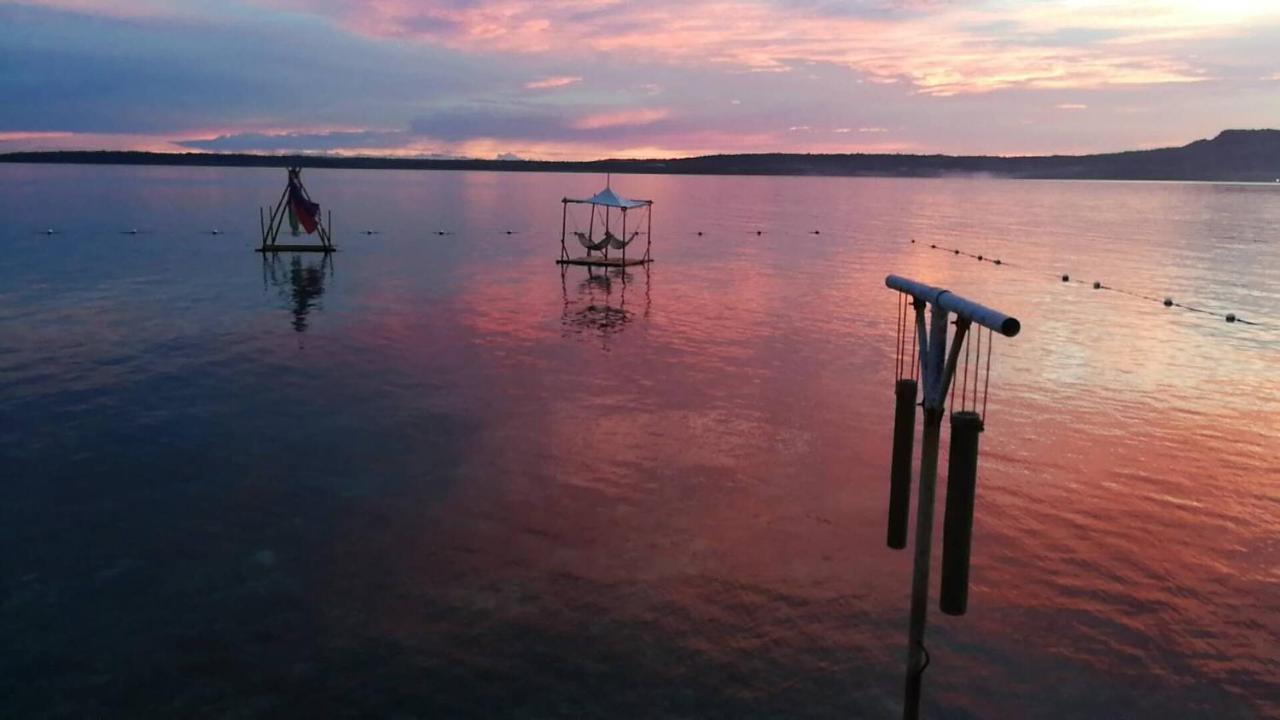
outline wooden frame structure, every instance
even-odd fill
[[[639,200],[620,197],[608,186],[588,199],[562,198],[562,231],[560,240],[561,252],[556,262],[562,265],[621,267],[651,264],[652,200]],[[587,233],[574,230],[574,234],[586,250],[586,255],[575,257],[570,255],[566,241],[570,232],[568,227],[569,207],[573,204],[590,205],[590,216]],[[645,247],[643,255],[628,257],[627,248],[640,234],[645,234]],[[643,211],[643,217],[633,224],[629,235],[628,226],[628,212]],[[615,216],[620,216],[622,236],[613,235],[611,225]],[[603,228],[603,234],[598,241],[595,235],[598,215]],[[620,251],[620,255],[610,256],[610,249]]]
[[[279,233],[286,217],[290,213],[291,193],[297,192],[308,204],[313,202],[300,177],[301,167],[288,167],[289,180],[278,201],[268,215],[265,208],[260,207],[261,244],[256,252],[320,252],[329,253],[337,250],[332,239],[331,211],[328,215],[328,224],[322,221],[318,211],[315,215],[316,232],[321,244],[281,244],[277,243]]]

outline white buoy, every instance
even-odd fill
[[[211,234],[215,236],[220,234],[220,232],[218,229],[214,228],[215,229],[211,230]]]
[[[45,231],[46,236],[47,235],[53,235],[55,234],[55,230],[51,228],[50,228]]]

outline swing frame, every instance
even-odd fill
[[[560,240],[560,254],[555,263],[562,265],[621,267],[649,264],[653,261],[651,253],[652,231],[652,200],[622,200],[617,204],[593,201],[598,195],[588,199],[562,198],[562,230]],[[620,255],[611,257],[609,253],[610,245],[606,244],[599,250],[586,249],[586,255],[575,257],[570,255],[566,241],[568,235],[567,222],[570,204],[585,204],[591,207],[587,238],[593,242],[598,210],[603,209],[601,220],[605,233],[610,233],[610,224],[614,211],[621,215],[622,238],[628,238],[627,229],[628,211],[645,209],[644,225],[645,249],[641,257],[627,257],[627,250],[630,240],[620,250]]]
[[[278,244],[277,239],[288,211],[290,185],[288,182],[277,203],[270,208],[270,213],[266,213],[266,208],[260,207],[261,245],[255,250],[262,253],[273,252],[318,252],[329,253],[337,251],[332,239],[331,211],[328,212],[328,222],[317,215],[316,222],[317,226],[316,233],[320,241],[320,245],[310,244]],[[311,202],[310,195],[301,179],[302,167],[289,167],[290,184],[295,179],[304,197]]]

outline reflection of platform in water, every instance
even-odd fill
[[[300,256],[294,254],[288,266],[284,267],[277,253],[263,253],[263,270],[264,292],[269,284],[275,287],[293,315],[293,329],[300,333],[306,332],[309,325],[309,313],[318,308],[325,291],[325,281],[334,277],[334,268],[328,253],[322,254],[318,264],[304,264]],[[307,249],[315,249],[313,245]]]
[[[562,324],[567,332],[577,335],[583,334],[598,336],[604,343],[607,350],[609,337],[622,331],[637,317],[637,313],[628,307],[627,288],[635,283],[636,278],[622,267],[606,268],[587,267],[587,277],[576,285],[576,292],[571,294],[567,279],[568,269],[562,264],[561,272],[564,307],[562,318]],[[647,318],[650,310],[649,281],[648,265],[644,265],[642,303],[639,316]]]
[[[564,258],[556,260],[556,264],[565,265],[591,266],[602,267],[622,267],[647,264],[652,262],[652,258],[644,257],[637,258],[594,256],[587,256],[574,258]]]

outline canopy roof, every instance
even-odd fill
[[[565,198],[563,202],[584,203],[615,208],[630,209],[653,204],[651,200],[641,200],[619,197],[609,186],[589,198],[579,199]]]

